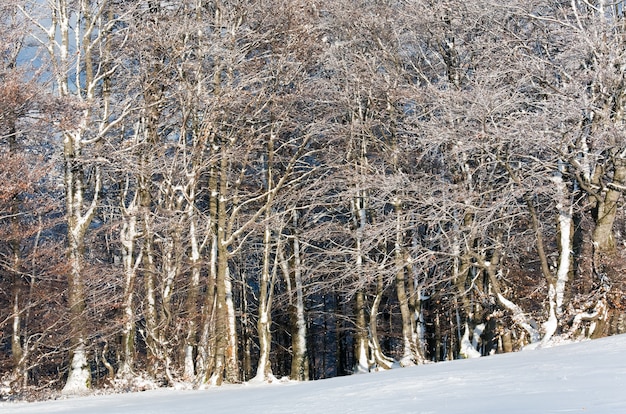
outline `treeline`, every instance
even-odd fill
[[[623,2],[524,0],[494,2],[428,1],[173,0],[169,1],[67,0],[41,1],[5,0],[0,7],[0,210],[0,371],[4,395],[63,388],[65,393],[81,393],[92,387],[132,388],[147,380],[164,385],[185,381],[197,387],[281,377],[304,380],[517,350],[526,345],[539,346],[553,340],[603,336],[626,331],[625,226],[622,194],[626,188],[625,104],[626,28]]]

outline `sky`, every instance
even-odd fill
[[[365,414],[416,413],[583,413],[626,413],[626,334],[612,337],[514,353],[489,356],[475,359],[460,360],[308,382],[282,382],[270,384],[254,384],[230,385],[202,390],[159,389],[137,393],[93,396],[34,403],[0,403],[0,413],[86,413],[90,414],[113,413],[253,413],[257,414],[304,413],[354,413]]]

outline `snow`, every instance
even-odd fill
[[[69,376],[62,393],[69,395],[73,395],[84,394],[88,392],[88,384],[90,381],[89,365],[87,359],[84,343],[80,343],[74,351]]]
[[[222,386],[197,391],[162,389],[130,394],[82,397],[38,403],[0,403],[0,412],[21,414],[32,413],[169,413],[173,412],[196,413],[322,413],[476,413],[480,412],[537,413],[583,412],[588,413],[626,413],[626,357],[626,334],[597,340],[566,344],[561,346],[479,358],[438,363],[367,374],[300,383],[290,382]]]
[[[477,344],[473,344],[469,339],[469,328],[466,322],[464,334],[461,341],[460,348],[460,353],[463,357],[468,359],[471,358],[477,358],[481,357],[481,353],[477,349]],[[474,331],[474,339],[479,337],[481,332],[484,328],[484,324],[480,324],[483,325],[482,329],[477,327],[480,332]]]

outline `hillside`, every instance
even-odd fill
[[[559,412],[626,413],[626,399],[623,394],[626,384],[626,359],[622,356],[626,348],[626,335],[612,337],[551,348],[492,356],[478,359],[454,361],[376,373],[350,376],[304,383],[283,383],[276,385],[253,385],[229,386],[200,391],[189,391],[165,389],[131,394],[87,397],[38,403],[0,404],[2,413],[135,413],[273,413],[451,413],[554,413]]]

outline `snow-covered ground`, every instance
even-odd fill
[[[557,413],[573,412],[594,413],[626,413],[626,334],[597,340],[469,360],[464,360],[302,383],[249,384],[194,391],[163,389],[138,393],[87,397],[36,403],[0,403],[0,413],[86,413],[90,414],[111,413],[256,413],[357,413],[361,414],[402,413]]]

